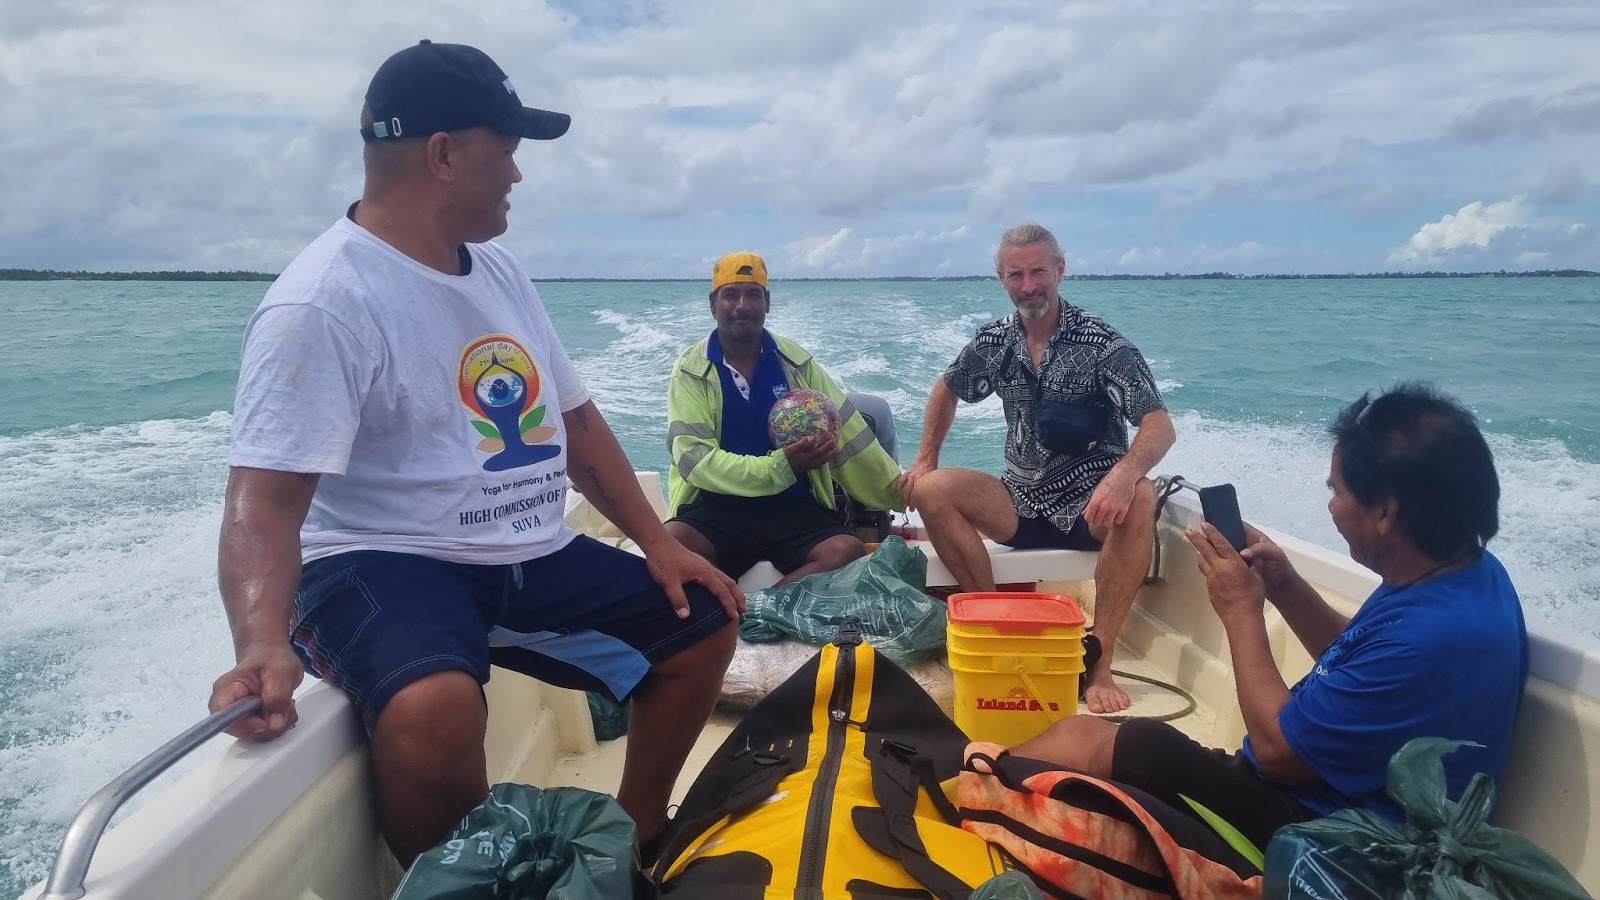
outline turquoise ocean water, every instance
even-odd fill
[[[266,288],[262,283],[0,282],[0,898],[43,876],[63,824],[95,788],[202,714],[210,683],[232,660],[213,575],[231,405],[242,326]],[[1202,482],[1234,481],[1247,517],[1343,551],[1325,512],[1328,445],[1321,429],[1337,409],[1362,392],[1404,378],[1430,378],[1477,410],[1497,457],[1503,486],[1502,533],[1493,546],[1515,577],[1531,617],[1593,637],[1600,626],[1600,279],[1479,279],[1415,280],[1069,282],[1063,293],[1124,331],[1147,356],[1177,423],[1179,444],[1160,468]],[[885,394],[896,413],[903,463],[913,455],[927,388],[978,326],[1009,311],[1008,300],[994,282],[776,282],[769,327],[807,345],[847,387]],[[664,470],[666,368],[679,348],[712,328],[702,284],[589,282],[542,285],[546,305],[602,409],[638,467]],[[997,400],[960,410],[943,462],[999,471],[1003,420]]]

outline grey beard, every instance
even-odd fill
[[[1049,312],[1049,304],[1045,303],[1038,307],[1029,307],[1017,306],[1018,313],[1025,319],[1032,321],[1038,321],[1043,319]]]

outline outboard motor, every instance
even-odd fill
[[[863,542],[872,543],[881,542],[890,532],[891,512],[869,508],[844,492],[836,483],[835,505],[845,513],[847,527],[851,528]],[[898,463],[893,415],[887,401],[876,395],[850,391],[846,397],[862,415],[875,437],[893,459]]]

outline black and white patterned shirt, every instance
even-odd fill
[[[1069,531],[1083,511],[1101,479],[1128,451],[1128,423],[1137,424],[1147,413],[1165,408],[1146,362],[1136,347],[1107,323],[1062,300],[1060,321],[1043,354],[1041,388],[1043,398],[1082,405],[1111,406],[1118,414],[1107,416],[1104,434],[1093,449],[1078,455],[1056,454],[1044,448],[1036,434],[1032,361],[1021,320],[1016,312],[981,328],[943,375],[946,384],[963,402],[978,402],[996,392],[1001,397],[1008,427],[1003,480],[1019,518],[1046,518],[1063,531]]]

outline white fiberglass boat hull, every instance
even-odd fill
[[[244,898],[348,900],[386,897],[400,876],[372,821],[364,731],[353,708],[337,690],[313,681],[299,693],[300,725],[283,738],[265,745],[234,743],[107,833],[90,868],[85,896],[94,900],[137,898]],[[1600,891],[1600,648],[1594,641],[1531,627],[1532,667],[1496,819],[1526,835],[1560,859],[1593,894]],[[1226,644],[1181,529],[1200,522],[1196,504],[1180,493],[1163,511],[1164,578],[1144,588],[1120,640],[1119,664],[1176,683],[1194,694],[1201,708],[1176,724],[1205,744],[1235,748],[1243,735]],[[596,745],[584,696],[496,668],[488,688],[490,720],[486,746],[492,780],[547,785],[574,785],[610,792],[618,785],[625,739]],[[1274,534],[1301,573],[1338,608],[1352,612],[1377,583],[1376,576],[1344,556],[1287,536]],[[1062,551],[995,552],[998,581],[1033,581],[1083,597],[1091,610],[1093,554]],[[1272,646],[1280,668],[1291,683],[1312,665],[1284,623],[1270,612]],[[721,712],[708,724],[677,786],[678,797],[731,727],[734,717]],[[949,578],[941,565],[930,561],[930,585]],[[660,493],[654,475],[643,475],[651,497]],[[1135,712],[1149,711],[1138,694]],[[23,896],[40,897],[42,884]]]

